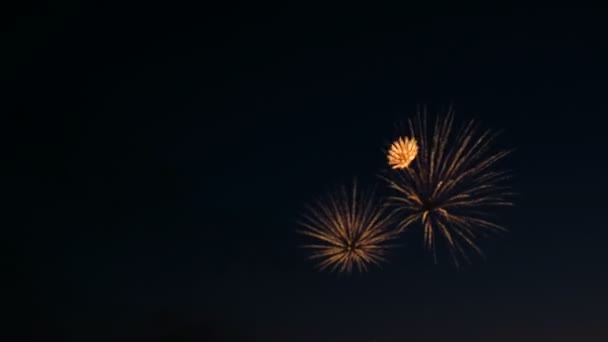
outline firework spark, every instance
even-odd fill
[[[509,151],[493,151],[490,146],[497,135],[490,131],[479,131],[477,123],[471,121],[459,128],[455,128],[453,111],[449,111],[445,117],[435,119],[431,129],[426,113],[420,114],[413,120],[408,120],[409,134],[419,142],[419,150],[416,158],[409,167],[389,171],[385,179],[396,195],[389,197],[399,216],[399,231],[403,231],[416,222],[422,225],[425,246],[437,261],[437,242],[447,245],[450,256],[455,265],[459,266],[459,258],[469,262],[467,249],[484,256],[478,244],[479,238],[493,232],[505,231],[503,227],[492,222],[487,213],[490,208],[513,205],[510,199],[511,195],[504,183],[508,178],[508,174],[494,169],[496,163],[508,155]]]
[[[373,192],[360,193],[355,182],[350,190],[343,188],[329,195],[325,200],[319,201],[313,206],[309,206],[300,223],[302,227],[301,233],[315,239],[316,243],[304,246],[312,250],[311,258],[319,261],[318,266],[320,270],[330,269],[341,273],[350,273],[355,269],[360,272],[367,271],[369,265],[377,265],[385,261],[385,256],[389,241],[396,237],[396,231],[389,229],[391,216],[374,196]]]
[[[415,138],[403,137],[396,140],[391,146],[388,152],[388,164],[394,169],[402,169],[407,168],[417,155],[418,151],[418,146]]]

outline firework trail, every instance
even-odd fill
[[[509,151],[493,151],[490,146],[497,135],[490,131],[480,131],[476,122],[470,121],[461,127],[455,128],[453,111],[449,110],[445,117],[437,117],[431,125],[425,113],[419,113],[414,120],[408,120],[410,138],[403,138],[396,141],[389,150],[388,155],[389,165],[393,168],[383,177],[394,192],[389,199],[399,218],[399,231],[403,231],[416,223],[422,224],[425,247],[432,252],[434,260],[437,261],[437,244],[440,240],[447,247],[454,265],[459,266],[461,258],[469,262],[468,250],[484,256],[478,245],[478,240],[489,233],[502,231],[506,229],[492,222],[488,215],[490,208],[513,205],[510,200],[511,194],[504,184],[508,177],[507,172],[495,170],[496,163],[508,155]],[[417,149],[411,147],[404,149],[403,145],[410,146],[418,142]]]
[[[360,272],[367,271],[370,265],[378,265],[385,261],[386,252],[389,247],[388,242],[396,237],[396,231],[390,228],[391,216],[382,202],[375,198],[373,191],[361,193],[354,182],[351,189],[342,188],[330,194],[324,199],[307,208],[299,223],[302,228],[299,232],[316,240],[316,243],[303,246],[311,250],[311,259],[318,260],[318,266],[320,270],[329,269],[341,273],[351,273],[354,269]]]

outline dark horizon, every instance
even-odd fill
[[[608,53],[603,16],[589,8],[427,8],[419,7],[322,9],[288,7],[210,8],[200,5],[181,8],[160,4],[114,6],[63,2],[43,5],[22,5],[8,23],[7,48],[8,112],[17,117],[19,130],[10,164],[10,195],[18,207],[14,239],[18,272],[26,281],[27,294],[15,314],[28,323],[27,338],[73,341],[119,340],[290,341],[540,341],[605,340],[608,336],[605,290],[608,286],[605,222],[606,146],[603,136],[608,106],[605,101]],[[499,220],[511,233],[484,243],[487,260],[474,259],[472,265],[459,270],[433,261],[412,238],[390,255],[389,263],[362,275],[348,276],[317,272],[303,249],[294,221],[304,205],[331,187],[356,179],[372,187],[385,163],[383,150],[395,134],[395,123],[414,114],[421,105],[437,113],[452,105],[459,121],[476,118],[487,128],[502,131],[497,145],[516,149],[504,164],[515,172],[516,207],[501,212]]]

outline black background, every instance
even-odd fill
[[[23,338],[73,340],[220,341],[568,341],[605,340],[608,336],[605,208],[606,170],[604,132],[606,112],[607,52],[603,13],[594,9],[433,6],[374,7],[351,5],[337,8],[256,4],[216,6],[165,4],[117,5],[59,2],[51,4],[21,4],[4,24],[6,111],[18,120],[17,130],[6,130],[10,178],[7,192],[19,209],[7,213],[10,241],[15,241],[16,270],[28,286],[14,315],[26,322]],[[443,264],[436,266],[415,241],[393,254],[390,263],[365,275],[341,276],[316,272],[299,247],[303,239],[295,233],[294,220],[304,204],[331,186],[357,179],[371,186],[385,161],[382,149],[393,136],[395,122],[412,115],[420,104],[439,112],[451,104],[460,119],[479,118],[487,127],[504,131],[498,145],[517,148],[507,163],[516,173],[517,206],[500,217],[512,233],[485,246],[489,258],[457,272]]]

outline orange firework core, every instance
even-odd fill
[[[402,169],[407,168],[410,164],[415,158],[418,152],[418,145],[415,138],[403,137],[396,140],[391,146],[388,153],[388,164],[394,169]]]

